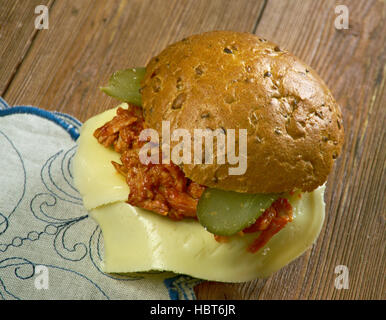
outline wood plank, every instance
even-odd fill
[[[37,32],[34,25],[36,14],[35,16],[34,10],[37,5],[46,5],[50,7],[53,1],[51,0],[28,0],[30,1],[17,0],[13,1],[1,0],[0,3],[0,96],[3,95],[21,63],[31,44]]]
[[[62,0],[55,2],[50,11],[50,30],[38,32],[23,62],[16,71],[5,93],[6,100],[11,104],[32,104],[48,109],[71,113],[82,120],[115,105],[116,101],[100,93],[97,86],[105,84],[111,72],[125,67],[142,65],[167,44],[193,33],[216,29],[251,31],[257,28],[255,33],[274,41],[297,55],[316,69],[328,85],[343,108],[346,139],[343,155],[339,159],[329,180],[326,196],[327,210],[326,222],[318,241],[310,251],[267,280],[258,280],[243,284],[203,283],[196,289],[198,299],[313,299],[372,298],[385,299],[385,201],[381,198],[385,193],[384,165],[385,161],[385,106],[384,80],[385,76],[385,4],[381,1],[352,0],[339,2],[347,5],[350,11],[350,30],[337,31],[334,27],[336,1],[290,0],[269,0],[262,15],[263,1],[230,1],[226,0],[204,1],[169,1],[167,7],[164,0],[150,1],[85,0],[79,1]],[[334,286],[334,267],[339,264],[347,265],[350,271],[350,290],[336,290]],[[0,69],[0,81],[5,72]]]
[[[381,1],[321,1],[269,0],[256,32],[260,36],[270,39],[294,53],[317,70],[330,88],[343,109],[346,140],[343,152],[329,178],[328,187],[325,199],[327,204],[325,224],[319,239],[310,251],[267,280],[260,280],[239,286],[225,284],[209,283],[202,284],[199,291],[199,298],[215,299],[227,297],[233,299],[385,299],[385,264],[385,202],[384,198],[386,186],[384,164],[386,159],[385,148],[385,43],[386,28],[385,23],[385,3]],[[350,18],[350,29],[341,31],[334,28],[334,9],[337,4],[345,4],[349,8]],[[349,290],[338,290],[334,288],[335,267],[340,264],[349,267]]]
[[[146,65],[147,60],[164,48],[168,44],[191,34],[209,30],[230,28],[242,31],[248,31],[252,29],[264,1],[236,1],[221,0],[209,1],[175,0],[166,2],[162,0],[107,1],[101,0],[89,0],[75,1],[67,0],[65,1],[56,1],[50,13],[50,27],[48,31],[38,34],[28,56],[23,63],[5,95],[5,99],[11,104],[32,104],[51,110],[57,110],[73,114],[81,120],[85,120],[96,113],[116,105],[116,101],[101,93],[98,88],[106,83],[112,72],[123,68]]]

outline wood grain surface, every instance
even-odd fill
[[[50,6],[53,1],[46,0],[42,1],[38,0],[25,1],[20,0],[16,1],[1,1],[0,4],[0,61],[0,96],[7,90],[8,86],[12,81],[15,74],[18,68],[22,62],[37,33],[33,23],[35,18],[34,12],[35,7],[40,4]]]
[[[275,42],[292,52],[314,68],[325,81],[342,107],[346,137],[344,149],[329,178],[325,198],[327,206],[325,223],[319,238],[312,248],[299,258],[269,278],[241,284],[205,282],[196,287],[197,299],[386,299],[385,221],[386,217],[385,141],[386,115],[385,70],[386,4],[380,0],[323,1],[313,0],[131,0],[81,0],[28,0],[22,1],[0,0],[0,94],[10,105],[29,104],[50,110],[56,110],[72,114],[83,121],[100,112],[116,105],[117,101],[101,93],[98,87],[105,84],[111,73],[119,69],[143,65],[168,44],[194,33],[222,29],[251,32]],[[47,4],[49,8],[49,30],[34,29],[35,9],[36,4]],[[335,29],[335,6],[345,4],[349,10],[349,30]],[[349,289],[335,289],[335,268],[339,265],[346,265],[349,271]]]

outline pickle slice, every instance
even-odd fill
[[[248,194],[209,188],[205,190],[198,203],[197,214],[200,224],[204,226],[206,230],[214,234],[222,236],[231,236],[244,229],[254,223],[259,216],[279,197],[279,194]]]
[[[124,102],[131,103],[140,106],[142,105],[140,90],[140,83],[143,78],[145,74],[146,70],[145,68],[135,68],[131,69],[128,69],[115,72],[110,78],[107,86],[99,88],[108,95],[118,99]]]

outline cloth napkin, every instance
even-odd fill
[[[49,112],[32,106],[18,106],[10,107],[0,96],[0,299],[195,299],[193,288],[199,281],[190,277],[163,272],[138,273],[134,274],[106,274],[101,271],[100,264],[103,258],[103,236],[99,227],[88,215],[87,211],[83,208],[81,198],[72,181],[71,162],[76,150],[76,140],[79,136],[80,122],[72,116],[57,112]]]

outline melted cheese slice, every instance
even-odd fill
[[[120,155],[112,149],[103,147],[93,135],[94,131],[112,119],[116,114],[117,107],[93,117],[84,123],[81,129],[80,137],[77,139],[78,148],[72,164],[74,182],[83,198],[83,204],[88,211],[99,206],[118,201],[126,201],[130,190],[123,176],[117,172],[111,163],[113,161],[120,163]],[[127,108],[127,104],[123,104],[118,107]]]
[[[309,248],[319,235],[324,219],[324,186],[310,193],[304,193],[301,198],[290,199],[293,208],[294,219],[268,242],[265,247],[254,254],[247,252],[246,248],[257,237],[258,233],[231,237],[228,243],[220,243],[196,221],[186,219],[178,222],[151,212],[131,206],[125,202],[129,191],[125,181],[115,171],[110,160],[119,161],[119,155],[100,145],[92,135],[95,129],[111,119],[115,114],[115,108],[92,118],[85,123],[79,139],[79,148],[73,163],[75,182],[83,198],[86,208],[91,210],[91,215],[101,227],[104,240],[104,261],[101,269],[108,273],[140,272],[154,270],[162,270],[185,274],[202,279],[227,282],[242,282],[268,276],[293,260]]]

